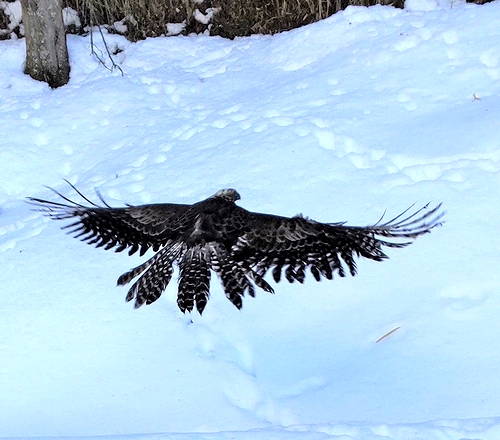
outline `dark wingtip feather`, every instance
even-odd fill
[[[429,233],[433,228],[441,226],[445,222],[442,220],[447,211],[441,211],[442,203],[437,204],[435,207],[429,210],[430,202],[406,217],[404,216],[414,205],[412,205],[400,214],[384,224],[380,224],[380,221],[372,227],[376,232],[385,231],[388,236],[411,238],[415,238],[423,234]],[[421,214],[423,211],[428,211]]]

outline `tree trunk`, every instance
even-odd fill
[[[24,72],[37,80],[47,82],[51,88],[55,88],[67,84],[69,80],[70,69],[66,42],[66,38],[62,15],[61,0],[21,0],[23,11],[23,21],[25,29],[26,45],[26,60]]]

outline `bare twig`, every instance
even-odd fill
[[[95,12],[91,1],[89,5],[90,19],[90,31],[91,51],[91,55],[94,55],[97,59],[105,68],[111,72],[116,68],[120,71],[122,76],[124,76],[124,73],[121,67],[116,64],[113,58],[108,46],[100,25],[94,25]],[[93,31],[95,26],[97,27],[101,36],[102,41],[108,57],[111,62],[111,67],[108,67],[102,56],[99,55],[96,51],[96,47],[97,47],[94,43]]]

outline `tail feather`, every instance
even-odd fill
[[[201,316],[209,297],[210,279],[210,267],[207,259],[206,250],[200,247],[196,247],[186,251],[179,264],[180,271],[177,302],[179,307],[182,312],[191,312],[195,306]]]

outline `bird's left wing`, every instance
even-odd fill
[[[78,193],[90,206],[86,206],[72,200],[53,190],[57,194],[64,199],[65,203],[55,202],[37,198],[28,198],[28,202],[46,215],[54,219],[77,219],[72,223],[63,227],[85,242],[107,250],[113,248],[118,252],[128,249],[130,255],[138,251],[142,255],[150,248],[157,250],[170,241],[178,239],[187,226],[189,216],[187,215],[192,205],[174,204],[158,204],[135,206],[127,206],[120,208],[110,207],[99,194],[103,206],[98,205],[91,201],[74,188]]]
[[[288,282],[298,281],[303,283],[307,267],[318,282],[323,277],[331,280],[335,272],[340,276],[345,276],[344,263],[353,276],[356,272],[355,257],[360,256],[377,261],[387,258],[382,247],[403,247],[411,243],[412,239],[426,233],[439,224],[443,214],[440,210],[441,204],[431,209],[426,206],[412,213],[407,210],[386,223],[379,222],[372,226],[362,227],[347,226],[343,223],[328,224],[316,222],[301,216],[290,218],[254,213],[250,213],[247,231],[240,236],[232,249],[232,258],[244,267],[263,277],[270,268],[276,282],[280,281],[283,269]]]

